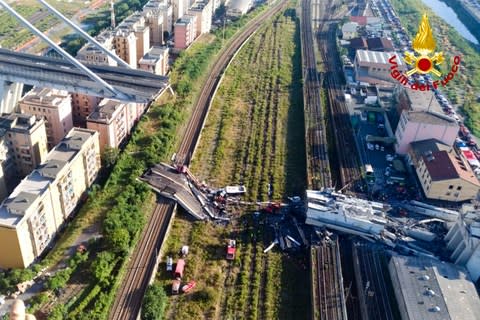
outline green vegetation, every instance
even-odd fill
[[[222,83],[213,102],[192,167],[193,171],[199,173],[200,177],[216,186],[221,186],[231,183],[244,183],[247,187],[250,201],[266,200],[268,196],[268,184],[272,184],[273,192],[272,198],[279,199],[286,193],[299,193],[305,188],[305,148],[303,143],[297,143],[303,140],[303,111],[300,66],[293,63],[300,57],[295,21],[292,17],[293,11],[289,11],[284,15],[278,17],[276,23],[264,29],[249,41],[239,53],[226,72]]]
[[[218,187],[230,183],[246,183],[251,199],[266,199],[268,195],[267,184],[271,182],[273,189],[273,198],[280,199],[286,195],[303,190],[305,186],[303,112],[301,84],[301,71],[298,23],[293,9],[288,9],[266,23],[241,49],[226,72],[222,83],[213,102],[191,170],[202,179]],[[275,250],[263,255],[263,249],[270,244],[273,236],[265,215],[255,216],[235,207],[228,207],[234,214],[231,224],[226,227],[206,222],[191,222],[180,215],[176,217],[161,256],[172,256],[176,261],[182,244],[188,244],[190,249],[182,282],[195,279],[197,285],[192,293],[170,296],[165,319],[307,319],[310,299],[307,291],[308,273],[297,270],[294,262],[283,258],[282,253]],[[173,281],[163,262],[156,281],[169,292]],[[226,239],[233,237],[237,242],[237,253],[234,261],[228,262],[225,258]],[[289,302],[293,294],[299,302]]]
[[[141,316],[142,320],[163,320],[167,301],[167,296],[163,287],[157,284],[153,284],[147,288],[145,296],[143,300],[142,312]]]
[[[157,162],[167,160],[175,147],[179,124],[185,120],[191,108],[193,98],[198,90],[198,84],[179,91],[176,98],[166,102],[153,104],[146,115],[142,117],[126,148],[119,156],[115,150],[109,150],[108,164],[114,168],[103,187],[96,185],[92,187],[87,201],[77,215],[76,219],[63,230],[63,235],[41,265],[25,271],[15,270],[0,280],[0,284],[8,288],[24,279],[31,279],[41,267],[56,265],[65,258],[73,243],[83,229],[94,224],[101,225],[104,237],[88,246],[88,252],[84,254],[78,253],[68,260],[66,268],[57,272],[49,281],[46,289],[57,291],[62,288],[67,287],[74,281],[83,285],[80,292],[66,303],[59,303],[52,309],[40,310],[49,313],[48,319],[106,319],[117,289],[126,270],[129,253],[135,245],[155,202],[155,197],[148,187],[136,179],[148,168]],[[222,39],[212,35],[208,43],[196,43],[177,60],[172,70],[171,84],[177,92],[187,81],[193,83],[198,82],[203,77],[214,56],[221,50]],[[262,7],[226,28],[226,35],[230,36],[264,8]],[[198,295],[198,301],[207,307],[214,293],[206,289],[203,293]],[[35,307],[39,308],[42,301],[36,302]],[[51,295],[48,291],[43,295]]]
[[[477,96],[480,91],[480,53],[454,29],[448,25],[442,19],[438,17],[427,7],[420,2],[412,0],[393,0],[392,4],[395,8],[402,23],[411,37],[415,37],[422,12],[428,12],[430,21],[437,41],[437,48],[445,53],[449,57],[456,55],[460,55],[462,60],[460,68],[454,79],[446,87],[441,89],[446,92],[453,103],[457,103],[463,105],[462,109],[466,117],[466,124],[476,136],[480,136],[480,103],[476,100]],[[447,61],[447,65],[443,68],[442,72],[449,70],[451,61]]]

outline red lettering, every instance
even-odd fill
[[[401,74],[399,79],[398,80],[401,84],[406,85],[408,84],[408,81],[407,76],[406,78],[404,74]]]
[[[413,83],[411,86],[411,89],[414,90],[418,90],[418,84],[417,83]]]
[[[454,75],[451,71],[447,76],[448,81],[452,80],[454,77]]]
[[[446,76],[441,82],[442,86],[444,86],[445,87],[448,83],[449,81]]]
[[[397,65],[396,60],[396,55],[394,55],[389,59],[389,63],[394,64],[395,66]]]
[[[454,59],[454,64],[459,65],[461,61],[460,57],[459,56],[455,56]]]
[[[454,73],[456,73],[458,70],[458,66],[459,65],[456,64],[452,65],[451,71]]]
[[[395,79],[399,78],[397,77],[400,76],[400,72],[396,69],[395,69],[391,72],[391,76]]]
[[[435,81],[434,80],[432,84],[434,89],[437,89],[438,88],[438,84],[439,82],[440,81],[436,80]]]

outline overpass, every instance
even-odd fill
[[[148,102],[154,99],[168,87],[168,77],[159,76],[145,71],[118,67],[82,64],[107,83],[116,89],[115,91],[106,90],[82,71],[68,61],[60,58],[55,58],[16,52],[5,49],[0,49],[0,81],[15,83],[22,83],[35,86],[55,88],[68,91],[109,98],[123,101],[138,102]]]

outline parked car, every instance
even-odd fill
[[[166,270],[168,271],[172,271],[173,269],[173,258],[171,257],[167,257],[166,264]]]

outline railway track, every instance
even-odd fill
[[[336,45],[336,24],[334,16],[336,6],[334,2],[328,2],[323,0],[324,7],[323,14],[316,39],[318,42],[325,69],[324,76],[324,84],[328,94],[327,94],[333,138],[337,152],[339,168],[339,174],[340,182],[335,184],[340,187],[352,187],[355,182],[361,180],[362,178],[358,157],[358,151],[354,139],[353,129],[351,125],[349,112],[344,100],[342,72],[337,50]]]
[[[210,106],[222,77],[229,63],[248,38],[267,20],[285,8],[288,3],[286,0],[280,0],[267,11],[250,21],[242,32],[232,40],[228,48],[222,52],[210,72],[201,90],[200,95],[196,103],[182,142],[177,153],[176,158],[185,165],[189,165],[199,140],[202,128],[207,117]]]
[[[313,248],[314,252],[313,258],[315,262],[311,264],[316,268],[315,279],[316,285],[313,298],[314,302],[312,317],[313,319],[330,320],[338,320],[347,319],[341,272],[338,243],[337,241],[324,244]]]
[[[161,200],[156,206],[144,230],[129,262],[127,272],[117,293],[112,307],[109,313],[109,319],[116,320],[132,320],[137,319],[144,294],[149,282],[157,260],[157,254],[162,244],[173,213],[174,205],[166,200]],[[279,12],[286,7],[289,1],[281,0],[266,11],[249,22],[244,30],[234,38],[228,48],[221,53],[219,58],[208,76],[192,114],[177,154],[177,159],[182,159],[184,165],[189,164],[199,139],[212,100],[223,73],[231,60],[242,45],[265,21]]]
[[[122,285],[117,293],[115,301],[109,315],[109,319],[115,320],[124,319],[136,319],[140,309],[143,296],[157,261],[157,255],[165,237],[169,222],[173,213],[174,205],[168,200],[161,199],[156,206],[148,222],[146,227],[143,231],[139,241],[128,263],[127,273],[123,281]]]
[[[305,0],[302,2],[301,25],[302,57],[302,61],[304,85],[304,107],[306,123],[307,162],[308,184],[309,188],[318,189],[322,187],[332,187],[332,182],[331,172],[328,154],[327,136],[324,109],[320,93],[323,79],[318,75],[315,54],[313,46],[314,38],[312,24],[312,4],[311,0]]]

